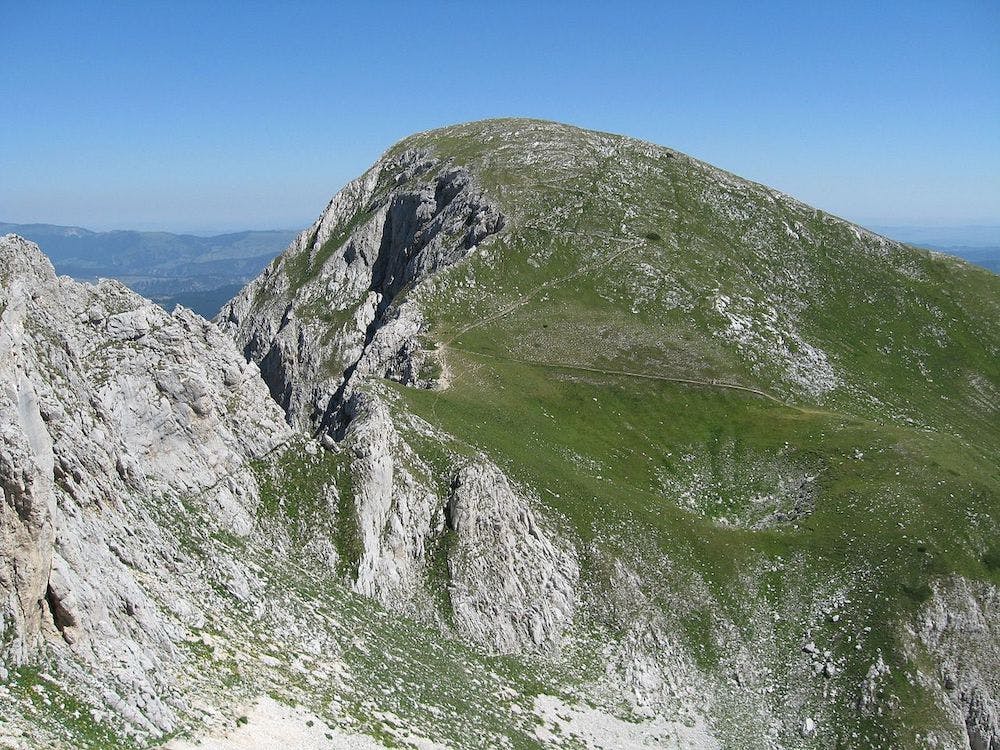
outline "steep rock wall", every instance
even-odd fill
[[[322,429],[342,436],[346,424],[343,409],[355,387],[353,380],[372,375],[392,377],[404,383],[421,384],[422,354],[417,336],[424,326],[421,311],[401,298],[409,288],[468,255],[480,242],[504,228],[505,216],[479,189],[469,171],[441,163],[425,152],[411,150],[385,158],[338,193],[312,227],[301,234],[289,249],[221,311],[216,321],[242,345],[247,358],[257,362],[275,400],[285,409],[289,423],[301,428]]]
[[[960,578],[952,578],[938,582],[931,598],[918,619],[913,634],[918,642],[930,653],[937,665],[937,674],[930,676],[932,686],[938,689],[944,698],[943,703],[964,735],[970,750],[1000,750],[1000,590],[988,584],[979,584]]]
[[[172,666],[178,658],[176,644],[205,617],[202,609],[188,602],[191,591],[212,592],[208,578],[183,572],[190,564],[182,540],[167,519],[189,502],[201,505],[234,536],[250,532],[259,489],[248,462],[284,441],[290,432],[253,366],[214,325],[181,308],[171,315],[112,280],[92,286],[57,277],[38,247],[15,236],[1,237],[0,414],[4,450],[0,451],[0,550],[0,654],[7,665],[25,664],[44,646],[95,688],[100,700],[141,731],[166,732],[177,723],[176,706],[170,703]]]

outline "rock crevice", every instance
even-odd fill
[[[407,292],[440,270],[461,261],[483,241],[504,228],[507,219],[485,195],[467,170],[442,164],[427,153],[412,150],[384,158],[367,173],[337,194],[319,219],[269,269],[223,309],[217,320],[234,337],[250,360],[257,362],[272,394],[285,411],[290,424],[343,437],[347,427],[345,407],[359,381],[370,375],[389,377],[421,386],[420,372],[423,355],[417,336],[426,327],[421,311],[407,300]]]

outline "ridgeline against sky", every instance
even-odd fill
[[[491,116],[518,115],[565,121],[660,142],[786,191],[836,214],[871,223],[1000,223],[1000,5],[983,2],[812,5],[787,3],[749,10],[736,3],[632,4],[626,9],[571,3],[476,5],[436,4],[365,4],[360,8],[305,3],[261,8],[237,3],[83,6],[62,3],[7,5],[0,24],[5,53],[0,75],[4,120],[0,133],[0,221],[76,224],[98,229],[129,227],[197,231],[305,226],[333,190],[372,162],[385,145],[410,132]]]

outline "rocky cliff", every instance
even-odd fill
[[[427,383],[419,335],[427,327],[419,307],[396,301],[400,294],[475,251],[479,243],[504,228],[504,216],[483,195],[468,170],[445,167],[425,151],[411,150],[381,160],[362,176],[339,191],[313,226],[301,234],[289,249],[221,311],[217,321],[241,343],[249,359],[259,362],[273,396],[284,408],[291,424],[336,432],[344,427],[343,411],[358,379],[387,376],[409,384]]]
[[[258,497],[256,480],[248,465],[286,440],[290,432],[252,364],[214,326],[181,308],[172,316],[113,280],[90,286],[55,276],[51,265],[36,246],[12,234],[0,239],[2,285],[0,329],[3,449],[0,460],[2,562],[0,584],[4,605],[0,626],[5,680],[9,669],[36,663],[43,654],[55,654],[125,720],[146,730],[162,732],[176,725],[176,705],[171,705],[168,675],[177,660],[176,649],[191,623],[205,619],[200,607],[191,606],[189,588],[207,589],[209,580],[186,569],[190,561],[177,534],[163,521],[186,503],[198,502],[233,535],[249,534]]]

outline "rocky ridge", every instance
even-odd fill
[[[426,327],[419,307],[405,302],[393,305],[400,293],[467,256],[484,240],[504,228],[505,217],[483,195],[468,170],[444,167],[424,151],[408,150],[397,156],[383,158],[361,177],[348,184],[333,199],[313,226],[299,235],[294,244],[221,311],[216,321],[242,345],[249,359],[260,362],[262,374],[292,425],[343,432],[343,411],[355,389],[355,382],[367,377],[390,377],[408,384],[426,383],[419,335]]]
[[[210,582],[185,570],[189,560],[179,540],[164,526],[162,514],[196,496],[233,535],[250,532],[258,488],[248,463],[278,446],[290,433],[256,370],[214,326],[182,308],[171,315],[112,280],[91,286],[56,277],[50,263],[33,244],[10,234],[0,240],[0,265],[3,269],[0,330],[3,446],[0,475],[4,496],[0,534],[4,551],[0,589],[5,603],[0,629],[5,664],[20,666],[31,663],[47,646],[122,719],[146,731],[163,732],[175,727],[178,709],[168,699],[176,647],[187,627],[205,616],[190,603],[187,587],[206,588]]]

